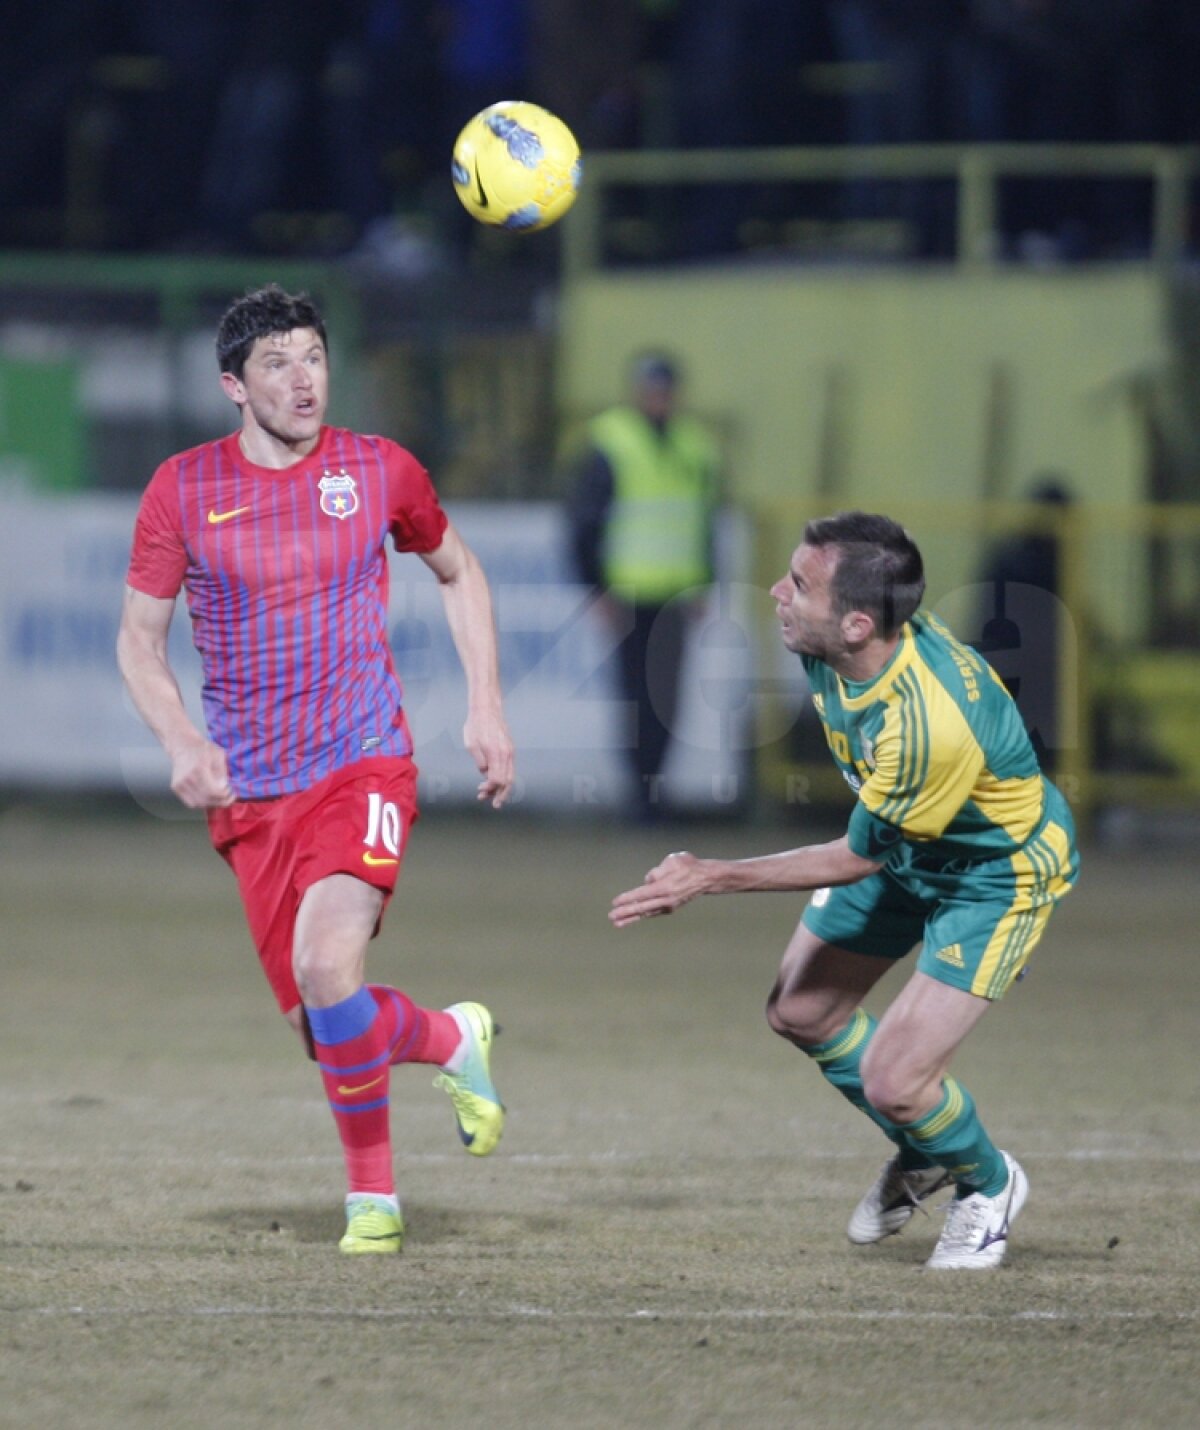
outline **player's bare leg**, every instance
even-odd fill
[[[991,1006],[988,1000],[940,982],[916,970],[881,1017],[870,1046],[863,1059],[863,1075],[868,1101],[891,1121],[901,1124],[915,1122],[930,1112],[941,1099],[941,1085],[957,1049]]]
[[[293,968],[329,1102],[342,1140],[347,1176],[347,1231],[340,1244],[346,1253],[393,1253],[401,1250],[404,1228],[395,1192],[389,1121],[390,1060],[386,1032],[375,1000],[363,984],[366,948],[380,916],[384,899],[380,891],[350,875],[334,874],[307,888],[297,915],[293,946]]]
[[[363,987],[366,951],[383,907],[383,893],[366,882],[348,874],[335,874],[314,883],[305,891],[297,914],[293,948],[293,967],[304,1004],[308,1009],[331,1007]]]
[[[1004,1258],[1010,1225],[1022,1208],[1029,1188],[1025,1173],[1015,1159],[996,1148],[981,1124],[970,1094],[948,1073],[953,1054],[991,1006],[989,1001],[916,972],[882,1018],[863,1063],[864,1088],[869,1101],[932,1158],[944,1166],[957,1184],[957,1195],[948,1212],[946,1226],[927,1265],[932,1269],[992,1269]]]
[[[875,1033],[876,1023],[861,1007],[862,1001],[891,965],[886,960],[852,952],[822,940],[802,923],[797,927],[783,958],[778,976],[768,1000],[766,1013],[769,1026],[816,1062],[825,1078],[901,1146],[904,1140],[866,1096],[860,1064]]]
[[[829,1039],[847,1025],[861,1001],[890,967],[884,960],[854,953],[827,943],[800,923],[783,955],[777,980],[768,999],[767,1018],[772,1029],[804,1051]]]
[[[801,924],[789,943],[766,1013],[771,1027],[811,1057],[830,1084],[878,1125],[898,1147],[854,1211],[847,1229],[852,1242],[871,1243],[903,1230],[920,1203],[949,1182],[949,1175],[918,1148],[911,1146],[900,1130],[869,1101],[863,1083],[862,1062],[876,1032],[875,1020],[861,1007],[861,1001],[891,965],[885,960],[855,953],[827,943]]]
[[[348,1180],[348,1230],[340,1245],[345,1252],[398,1251],[404,1230],[395,1191],[389,1118],[390,1067],[397,1062],[431,1063],[443,1069],[438,1080],[451,1094],[462,1141],[475,1156],[493,1151],[503,1126],[504,1112],[488,1072],[494,1027],[489,1011],[478,1004],[459,1004],[445,1011],[421,1008],[397,988],[364,985],[365,953],[382,911],[383,896],[378,889],[350,875],[336,874],[317,882],[305,892],[296,921],[293,968],[303,1001],[303,1010],[293,1010],[292,1026],[307,1024],[343,1146]]]

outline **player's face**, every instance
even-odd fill
[[[225,387],[230,396],[243,406],[243,423],[259,427],[264,433],[290,448],[303,447],[317,439],[328,403],[328,363],[324,344],[314,330],[302,328],[257,339],[247,359],[241,380],[233,379]]]
[[[834,613],[830,586],[837,557],[836,549],[829,546],[819,547],[801,544],[793,554],[788,571],[770,590],[776,604],[783,642],[788,650],[814,656],[827,661],[842,652],[845,646],[841,619]]]

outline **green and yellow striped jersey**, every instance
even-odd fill
[[[900,641],[888,665],[871,682],[847,682],[817,657],[803,657],[815,704],[835,761],[859,797],[847,830],[851,849],[862,857],[884,862],[903,839],[921,852],[951,860],[992,858],[1013,853],[1038,829],[1047,806],[1047,786],[1017,708],[999,677],[978,653],[958,641],[938,619],[921,611],[902,628]]]

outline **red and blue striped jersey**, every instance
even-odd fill
[[[227,755],[233,790],[242,799],[298,792],[346,765],[370,756],[411,754],[402,690],[387,639],[388,574],[385,541],[389,533],[399,552],[429,552],[440,546],[448,522],[425,470],[409,452],[387,439],[324,426],[316,448],[306,459],[284,470],[259,467],[242,455],[237,433],[178,454],[160,465],[144,493],[136,522],[128,584],[147,595],[168,600],[185,587],[194,639],[203,667],[203,707],[209,736]]]

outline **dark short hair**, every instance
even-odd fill
[[[258,339],[302,328],[313,329],[327,348],[325,325],[319,311],[307,293],[288,294],[278,284],[272,283],[237,298],[222,316],[217,329],[216,348],[220,372],[230,372],[241,380],[247,358]]]
[[[630,369],[632,381],[638,386],[650,384],[673,387],[680,382],[680,366],[678,360],[665,352],[658,350],[646,350],[636,354],[632,360]]]
[[[888,638],[917,611],[926,587],[921,553],[905,529],[888,517],[852,511],[808,521],[804,531],[804,543],[816,547],[836,547],[837,559],[830,586],[833,609],[839,617],[859,610],[873,617],[878,634]]]

